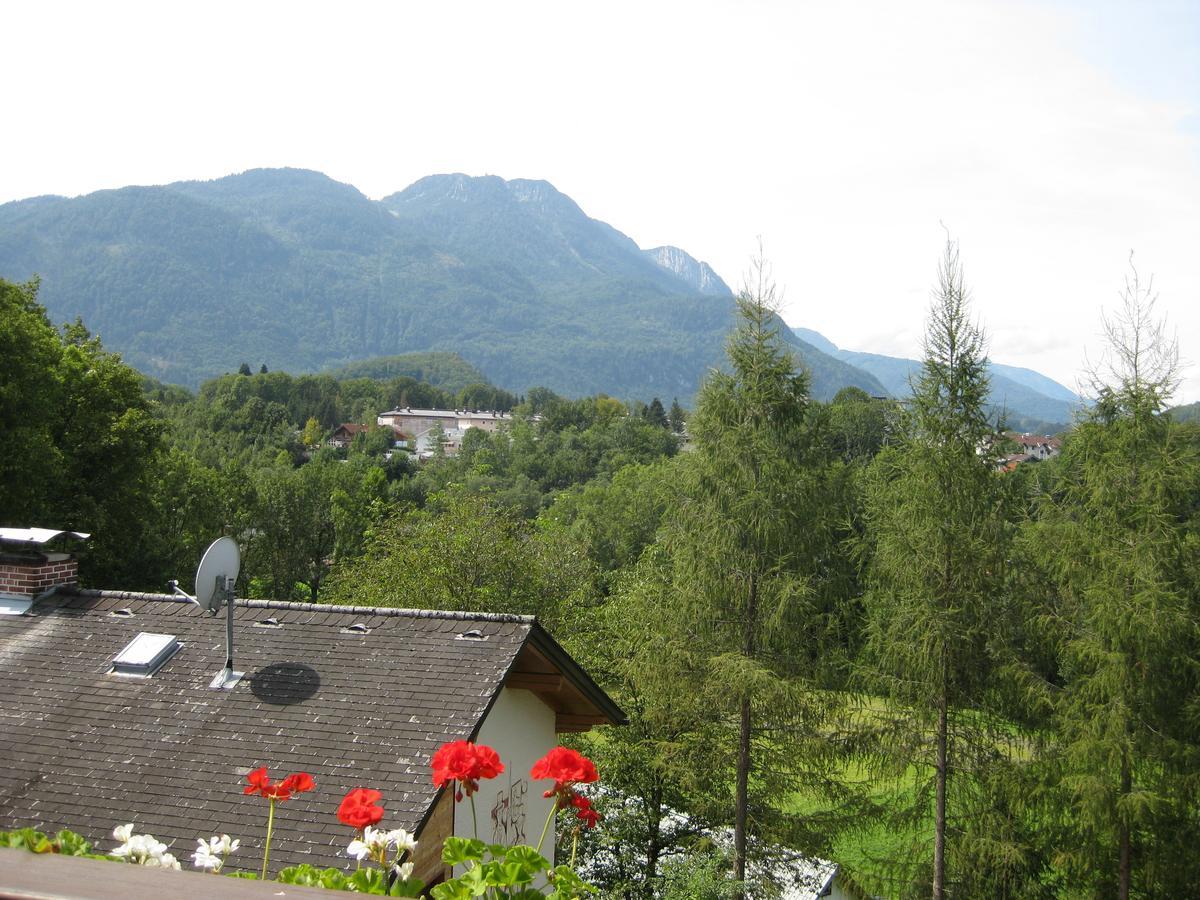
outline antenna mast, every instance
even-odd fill
[[[233,664],[234,585],[240,568],[240,552],[236,543],[230,537],[220,537],[206,551],[197,570],[196,579],[196,596],[189,595],[178,587],[177,581],[173,580],[168,583],[173,593],[201,607],[211,616],[215,616],[223,604],[226,610],[226,623],[227,653],[224,667],[213,679],[209,686],[213,690],[230,690],[244,677],[244,672],[234,671]]]
[[[237,579],[218,574],[214,590],[217,606],[223,603],[226,610],[226,626],[227,654],[224,669],[214,677],[209,689],[231,689],[243,676],[245,672],[235,672],[233,667],[234,584]],[[215,615],[215,609],[211,614]]]

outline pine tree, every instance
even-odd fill
[[[959,780],[964,791],[971,785],[967,762],[987,758],[990,739],[983,727],[982,707],[998,636],[999,597],[1005,560],[1006,532],[999,475],[979,449],[991,431],[985,411],[988,388],[983,334],[969,321],[969,299],[956,246],[948,241],[940,267],[926,332],[924,358],[899,440],[880,452],[868,471],[864,515],[870,552],[865,610],[867,631],[863,670],[865,687],[883,694],[889,703],[882,725],[885,741],[884,770],[895,777],[914,769],[920,778],[911,817],[926,822],[933,806],[931,894],[937,900],[947,892],[948,822],[953,818],[951,791]],[[922,851],[917,861],[923,866],[928,859]]]

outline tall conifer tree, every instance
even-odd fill
[[[726,345],[731,371],[713,371],[702,388],[688,427],[697,449],[685,459],[682,496],[668,523],[665,540],[672,554],[674,593],[708,661],[706,691],[729,718],[734,747],[714,753],[714,760],[734,759],[735,877],[740,881],[746,877],[748,839],[752,832],[762,833],[783,798],[800,784],[826,783],[821,757],[830,750],[816,728],[828,702],[805,677],[809,661],[819,653],[818,607],[836,541],[829,492],[829,475],[812,432],[807,378],[779,340],[774,288],[760,259],[752,274],[752,286],[737,296],[738,326]]]
[[[1066,811],[1056,860],[1067,881],[1094,896],[1181,896],[1193,893],[1200,876],[1195,850],[1200,834],[1196,803],[1200,766],[1196,710],[1200,695],[1196,576],[1200,555],[1196,537],[1195,501],[1199,475],[1196,432],[1162,414],[1178,378],[1176,346],[1153,315],[1153,295],[1134,272],[1124,293],[1122,310],[1104,322],[1110,345],[1105,365],[1091,375],[1096,403],[1065,444],[1058,478],[1026,543],[1056,590],[1052,602],[1040,610],[1037,627],[1058,637],[1060,682],[1049,691],[1058,745],[1053,758]]]
[[[988,754],[980,709],[987,686],[997,630],[998,596],[1004,567],[1006,534],[1000,483],[994,465],[980,450],[991,433],[985,407],[988,391],[984,337],[970,320],[969,301],[956,245],[948,241],[941,264],[926,329],[924,360],[898,440],[877,455],[866,478],[865,515],[869,553],[868,588],[864,600],[867,629],[863,686],[887,698],[887,713],[878,719],[883,732],[883,770],[897,777],[915,771],[919,784],[909,823],[932,831],[931,889],[935,900],[947,893],[947,840],[954,814],[951,790],[970,787],[969,767]],[[916,858],[928,865],[927,849]]]

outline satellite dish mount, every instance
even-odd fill
[[[199,606],[211,616],[215,616],[223,605],[226,610],[227,655],[224,668],[216,675],[210,684],[210,690],[231,690],[245,674],[233,669],[234,586],[240,570],[240,551],[235,541],[228,537],[220,537],[208,547],[198,567],[195,582],[196,595],[192,596],[181,590],[175,580],[168,582],[172,592]]]

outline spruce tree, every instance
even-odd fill
[[[686,414],[680,405],[677,398],[674,398],[668,415],[668,419],[672,432],[676,434],[682,434],[685,427]]]
[[[646,421],[653,425],[664,428],[669,428],[669,421],[665,410],[661,401],[658,397],[654,397],[649,405],[646,409],[645,417]]]
[[[951,790],[970,788],[969,766],[988,755],[989,740],[981,713],[998,634],[999,597],[1005,560],[1006,529],[999,476],[992,462],[978,451],[992,432],[984,409],[988,393],[984,337],[969,319],[969,299],[956,245],[948,241],[939,271],[926,330],[924,359],[898,439],[877,455],[867,474],[864,504],[869,559],[864,607],[867,631],[862,672],[864,688],[886,698],[886,713],[865,717],[882,730],[881,771],[894,778],[915,772],[918,785],[906,824],[932,832],[932,860],[920,849],[905,876],[911,880],[925,865],[934,900],[947,893],[947,838],[954,812]]]

